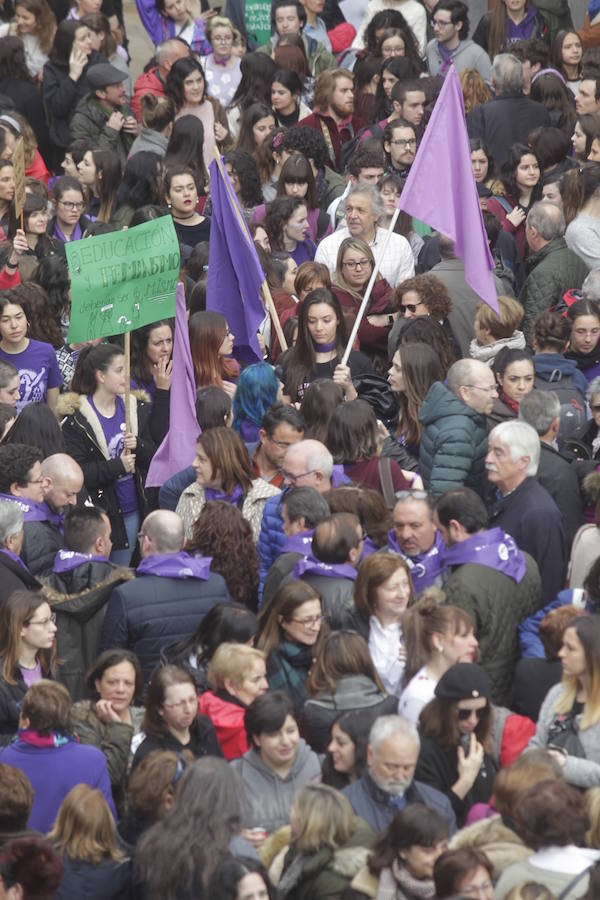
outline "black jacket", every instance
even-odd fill
[[[105,438],[98,420],[87,399],[74,393],[68,393],[60,396],[57,406],[57,415],[60,419],[67,452],[78,462],[84,472],[84,483],[93,503],[104,509],[111,520],[113,548],[117,550],[129,547],[116,486],[117,479],[126,473],[120,458],[109,459]],[[164,434],[168,428],[168,394],[166,405],[161,401],[153,405],[143,400],[137,401],[138,392],[133,392],[131,396],[132,402],[132,432],[137,435],[135,482],[139,511],[142,519],[149,510],[143,486],[146,471],[157,448],[151,433]]]
[[[54,896],[54,900],[118,900],[129,900],[131,887],[131,861],[127,860],[120,863],[105,859],[97,865],[72,859],[63,855],[63,875],[60,886]]]
[[[143,669],[145,682],[149,681],[155,666],[159,663],[161,651],[167,644],[182,640],[196,630],[205,615],[215,604],[232,600],[224,578],[212,572],[207,580],[193,578],[179,579],[150,575],[143,575],[113,590],[107,608],[102,628],[98,652],[113,648],[129,648],[138,655]]]
[[[17,732],[18,726],[20,705],[28,689],[18,665],[14,670],[13,677],[16,684],[10,684],[6,682],[0,668],[0,745],[8,745]],[[46,673],[45,678],[49,677]]]
[[[32,574],[38,576],[50,575],[56,554],[63,546],[63,538],[59,526],[47,521],[34,521],[24,523],[24,537],[20,555]]]
[[[567,565],[566,541],[561,513],[550,495],[534,477],[527,477],[515,490],[494,502],[490,512],[489,528],[501,527],[513,537],[520,549],[530,554],[538,564],[542,582],[542,603],[546,604],[554,600],[565,584]]]
[[[35,591],[41,589],[41,584],[29,570],[24,568],[12,559],[5,553],[0,552],[0,606],[15,590],[30,590]]]
[[[76,106],[80,99],[90,93],[90,86],[87,79],[87,71],[91,65],[108,62],[104,56],[92,50],[81,77],[75,83],[69,76],[69,66],[59,66],[52,62],[47,62],[43,69],[43,82],[42,95],[49,123],[48,132],[51,142],[58,147],[65,149],[70,145],[69,123]]]
[[[571,465],[568,460],[550,445],[542,441],[540,460],[536,477],[537,481],[547,490],[561,513],[567,545],[567,552],[569,552],[576,533],[579,528],[584,522],[584,505],[579,486],[579,481],[575,465]]]
[[[543,105],[520,93],[511,94],[505,93],[477,106],[467,116],[467,129],[470,138],[480,137],[485,141],[499,170],[506,160],[511,146],[515,143],[526,143],[527,134],[537,126],[550,127],[550,115]]]
[[[0,92],[10,97],[14,104],[14,109],[25,118],[33,130],[36,138],[39,150],[47,165],[50,165],[50,144],[44,108],[38,88],[32,83],[17,78],[3,77],[0,81]]]
[[[57,652],[61,662],[58,678],[69,690],[74,702],[87,696],[84,685],[85,674],[97,657],[101,629],[108,601],[114,588],[135,576],[131,570],[115,566],[109,562],[88,561],[70,571],[60,574],[52,573],[45,580],[45,595],[57,618]]]
[[[532,721],[537,722],[541,706],[549,690],[562,679],[562,666],[560,660],[551,660],[534,658],[522,658],[517,664],[515,669],[511,707],[516,712],[521,715],[529,717]]]
[[[190,728],[190,743],[186,745],[181,744],[174,735],[170,732],[162,736],[147,735],[136,751],[132,764],[132,771],[147,755],[156,750],[164,751],[168,750],[180,753],[185,750],[189,751],[197,758],[207,756],[222,757],[223,755],[217,739],[215,728],[209,717],[204,715],[198,715]]]

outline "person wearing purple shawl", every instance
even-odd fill
[[[442,583],[444,542],[433,521],[434,502],[432,496],[423,491],[403,491],[396,494],[397,500],[393,513],[393,528],[388,531],[388,549],[402,557],[409,567],[414,590],[417,595],[427,588],[433,586],[440,587]]]
[[[223,578],[210,570],[211,557],[193,557],[184,551],[184,526],[179,514],[166,510],[158,510],[149,514],[143,521],[138,539],[142,559],[136,570],[137,578],[119,586],[112,592],[102,627],[98,652],[114,648],[127,648],[136,653],[142,666],[145,682],[149,681],[153,671],[159,663],[162,649],[169,644],[181,641],[198,627],[204,616],[216,603],[232,601],[231,596]]]
[[[487,510],[481,498],[471,489],[463,487],[444,493],[437,503],[434,519],[446,546],[442,559],[447,570],[444,586],[446,602],[467,611],[476,623],[476,633],[481,655],[481,664],[489,676],[493,703],[506,706],[510,701],[513,675],[518,656],[518,628],[520,621],[535,612],[541,605],[541,582],[538,568],[533,558],[520,550],[514,539],[501,528],[488,528]]]
[[[18,504],[4,500],[0,500],[0,604],[4,602],[11,593],[17,590],[39,590],[41,586],[37,580],[29,571],[19,555],[23,539],[23,513]]]

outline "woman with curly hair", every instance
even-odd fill
[[[443,327],[454,347],[455,351],[459,351],[459,345],[454,335],[448,318],[452,310],[452,301],[447,288],[441,280],[430,274],[422,274],[406,280],[396,287],[394,293],[394,300],[397,306],[399,315],[405,319],[415,318],[421,316],[429,316],[438,322]]]
[[[460,82],[466,116],[476,107],[486,102],[492,98],[490,91],[478,70],[473,68],[469,68],[463,70],[460,74]]]
[[[258,166],[253,156],[245,150],[235,150],[228,153],[225,158],[225,167],[242,211],[245,217],[249,218],[253,215],[255,208],[264,203]]]
[[[189,553],[212,557],[211,571],[218,573],[223,577],[234,600],[253,611],[257,610],[259,576],[258,554],[253,539],[251,526],[237,507],[221,500],[214,500],[206,503],[194,524],[191,538],[187,546]],[[236,559],[236,564],[232,567],[232,559]]]
[[[192,57],[186,57],[176,61],[169,71],[166,81],[166,96],[172,100],[176,114],[176,120],[185,115],[195,115],[201,120],[204,130],[203,159],[207,169],[214,158],[216,149],[226,150],[230,139],[225,112],[218,101],[206,94],[206,83],[202,66]]]
[[[229,358],[233,350],[235,335],[231,332],[224,316],[215,311],[203,311],[192,314],[189,323],[189,337],[196,384],[196,388],[213,385],[223,388],[233,397],[240,372],[240,367],[234,359]]]
[[[422,343],[400,343],[394,355],[388,377],[388,381],[398,403],[398,418],[394,436],[396,441],[401,444],[412,457],[418,461],[422,427],[418,415],[423,401],[432,384],[437,381],[444,381],[446,372],[439,355],[434,348]]]
[[[529,209],[541,196],[541,168],[539,160],[533,149],[525,144],[515,143],[511,147],[502,169],[501,177],[504,187],[504,196],[500,199],[495,197],[488,199],[487,210],[498,218],[503,229],[514,236],[519,256],[523,259],[526,249],[525,222]]]

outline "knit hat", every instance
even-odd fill
[[[457,701],[483,698],[490,699],[490,684],[486,672],[478,665],[471,663],[458,663],[449,668],[437,684],[434,692],[436,697]]]

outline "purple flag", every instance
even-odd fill
[[[210,194],[212,202],[208,272],[206,286],[207,299],[206,308],[223,314],[235,337],[234,356],[241,361],[250,363],[261,362],[263,357],[256,336],[259,327],[265,316],[265,310],[261,300],[260,288],[265,279],[255,248],[226,172],[219,169],[217,160],[210,163]]]
[[[172,379],[170,393],[170,425],[166,436],[152,459],[146,481],[146,487],[159,487],[172,476],[190,465],[195,455],[196,442],[200,432],[197,421],[195,404],[196,398],[195,380],[189,338],[184,288],[180,281],[176,290],[176,315],[173,354]]]
[[[460,83],[455,68],[451,66],[445,78],[443,86],[407,179],[399,203],[400,208],[454,241],[456,255],[464,261],[466,280],[478,296],[499,315],[496,290],[492,272],[494,266],[488,245],[473,172]]]

